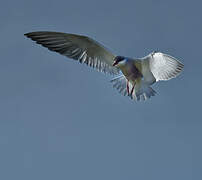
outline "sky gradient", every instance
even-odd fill
[[[50,0],[20,1],[3,0],[0,9],[1,44],[0,77],[1,86],[0,95],[0,179],[5,180],[17,179],[26,180],[53,180],[57,179],[62,180],[149,180],[202,180],[202,126],[201,109],[202,75],[201,68],[202,64],[201,51],[202,25],[201,20],[202,14],[201,9],[202,1],[178,1],[174,0],[164,1],[157,0],[115,1],[104,0],[100,1],[87,0],[83,1],[67,0],[56,1]],[[169,54],[179,59],[185,66],[181,75],[170,81],[157,83],[153,87],[157,92],[156,96],[145,102],[135,102],[119,94],[109,82],[111,77],[46,49],[26,38],[23,34],[29,32],[42,30],[74,33],[88,35],[101,43],[118,55],[122,55],[130,57],[142,57],[155,50]]]

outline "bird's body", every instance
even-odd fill
[[[126,57],[125,59],[125,63],[124,64],[119,66],[120,69],[125,76],[128,81],[133,82],[137,80],[137,79],[142,77],[142,74],[140,70],[138,69],[136,64],[137,62],[136,60],[129,58]]]
[[[99,71],[112,74],[118,76],[111,80],[114,87],[118,89],[120,93],[130,96],[133,100],[145,100],[155,95],[156,92],[151,88],[152,84],[160,80],[168,80],[172,78],[177,76],[181,71],[183,67],[183,64],[173,57],[163,53],[159,52],[154,52],[145,57],[137,59],[120,56],[115,56],[108,50],[103,46],[89,37],[79,35],[63,33],[55,32],[33,32],[25,34],[25,35],[48,49],[59,53],[70,58],[77,60],[81,63],[86,63],[86,64],[95,68]]]

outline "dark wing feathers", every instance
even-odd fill
[[[33,32],[25,34],[28,38],[30,38],[38,44],[39,44],[47,48],[52,51],[54,51],[60,54],[72,59],[77,60],[81,63],[84,63],[95,68],[99,71],[112,74],[118,74],[119,70],[115,67],[112,66],[115,56],[103,46],[99,43],[88,37],[79,35],[71,34],[56,32],[48,32],[43,31],[39,32]]]

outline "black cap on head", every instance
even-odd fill
[[[117,65],[119,62],[124,60],[126,58],[123,56],[116,56],[114,59],[114,61],[113,66]]]

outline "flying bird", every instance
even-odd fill
[[[96,69],[101,72],[108,73],[112,75],[116,75],[111,81],[113,85],[121,94],[129,96],[130,98],[138,101],[148,99],[156,94],[155,90],[152,89],[151,85],[159,81],[165,81],[173,78],[177,76],[182,70],[184,65],[175,58],[169,55],[165,54],[161,52],[153,52],[146,56],[142,58],[131,58],[123,56],[117,56],[112,53],[106,48],[101,44],[89,37],[81,35],[65,33],[57,32],[40,31],[38,32],[31,32],[24,35],[30,38],[35,41],[39,44],[47,48],[52,51],[54,51],[69,58],[79,61],[80,63],[84,63]]]

